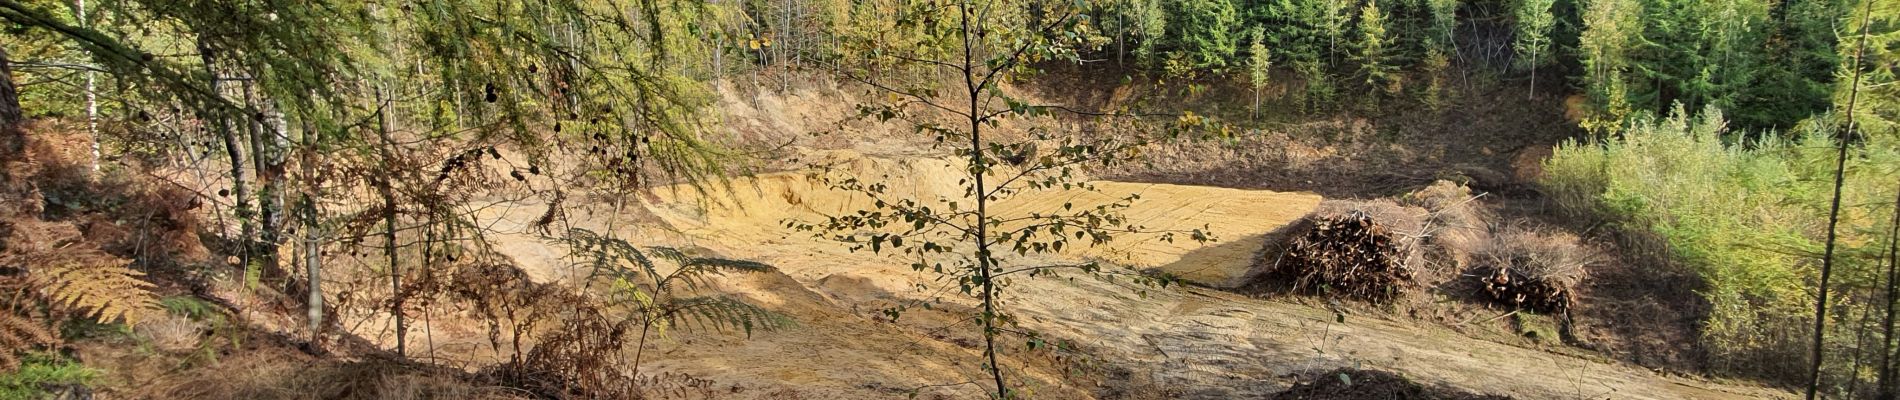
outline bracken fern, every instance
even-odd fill
[[[0,263],[23,266],[27,283],[49,302],[58,307],[76,311],[85,316],[104,322],[123,321],[132,325],[159,309],[149,283],[141,279],[144,273],[128,267],[130,261],[106,253],[82,240],[78,231],[69,224],[34,221],[17,225],[11,242],[14,246],[8,254],[0,257]]]
[[[789,325],[790,321],[782,316],[727,296],[717,294],[682,297],[678,294],[703,291],[711,278],[730,272],[757,273],[774,271],[771,266],[758,262],[689,255],[678,249],[666,247],[638,247],[624,240],[583,229],[573,228],[560,240],[569,246],[572,256],[589,269],[589,286],[605,286],[612,304],[629,312],[629,318],[643,318],[649,327],[661,331],[683,321],[697,328],[714,329],[738,328],[749,334],[755,329],[775,329]],[[656,260],[672,265],[663,267]]]

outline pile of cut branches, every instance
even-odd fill
[[[1290,283],[1294,290],[1307,293],[1357,298],[1374,302],[1386,302],[1400,295],[1415,277],[1411,265],[1419,256],[1416,233],[1420,225],[1417,217],[1421,213],[1388,201],[1367,202],[1328,202],[1302,222],[1303,226],[1287,245],[1271,274]]]
[[[1482,291],[1496,302],[1528,310],[1554,314],[1566,312],[1573,303],[1573,288],[1581,278],[1585,267],[1594,262],[1597,256],[1594,251],[1582,245],[1576,237],[1565,233],[1554,233],[1518,228],[1497,234],[1495,238],[1479,250],[1477,274],[1482,281]]]

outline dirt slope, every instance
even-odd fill
[[[1108,245],[1074,248],[1066,254],[1072,258],[1087,258],[1139,269],[1157,268],[1202,284],[1219,287],[1236,287],[1251,275],[1254,255],[1269,234],[1311,211],[1321,199],[1316,195],[1178,185],[1095,181],[1095,190],[1025,191],[991,204],[992,215],[1003,217],[1056,213],[1068,206],[1082,209],[1115,202],[1131,195],[1139,196],[1123,214],[1130,223],[1156,232],[1206,229],[1219,239],[1213,246],[1195,243],[1182,234],[1170,243],[1153,234],[1124,235]],[[890,186],[885,199],[914,198],[941,209],[951,201],[962,200],[962,167],[945,158],[921,158],[897,160],[865,157],[850,151],[824,151],[810,157],[832,166],[829,171],[793,171],[743,178],[705,194],[689,188],[658,189],[649,203],[652,212],[670,227],[690,236],[725,243],[773,243],[841,247],[838,243],[809,243],[809,235],[783,228],[785,221],[818,221],[829,215],[841,215],[871,209],[871,197],[832,188],[824,179],[835,181],[853,177],[868,182],[881,182]]]
[[[1005,364],[1043,398],[1086,398],[1148,390],[1148,398],[1255,398],[1287,389],[1294,373],[1348,367],[1393,370],[1418,381],[1522,398],[1739,399],[1782,397],[1785,393],[1659,376],[1643,369],[1463,337],[1447,330],[1360,316],[1344,316],[1307,306],[1252,299],[1211,289],[1149,290],[1085,278],[1016,280],[1006,304],[1032,329],[1075,343],[1125,376],[1064,377],[1065,366],[1023,357]],[[899,302],[936,296],[931,276],[910,271],[907,260],[859,252],[785,228],[784,222],[856,210],[867,204],[828,188],[812,172],[791,172],[741,180],[703,195],[689,189],[657,190],[643,201],[647,217],[624,229],[655,243],[698,247],[727,256],[769,262],[784,274],[730,279],[724,288],[799,319],[801,327],[751,338],[679,336],[651,364],[732,385],[736,398],[892,398],[921,387],[925,398],[980,398],[973,382],[981,377],[973,329],[945,313],[914,312],[898,323],[879,322],[878,310]],[[1224,241],[1205,245],[1122,238],[1113,246],[1070,254],[1007,259],[1008,263],[1054,263],[1092,257],[1178,271],[1216,285],[1245,275],[1261,236],[1305,213],[1320,199],[1312,195],[1168,185],[1103,183],[1104,194],[1062,193],[1027,195],[999,203],[998,212],[1016,212],[1091,201],[1125,192],[1145,192],[1130,217],[1153,227],[1209,226]],[[934,200],[959,193],[954,166],[941,159],[883,160],[830,152],[838,169],[892,184],[892,195]],[[557,277],[562,267],[541,255],[519,254],[516,258],[540,276]],[[948,307],[970,304],[948,295]]]

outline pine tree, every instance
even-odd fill
[[[1518,0],[1514,12],[1516,18],[1515,35],[1513,45],[1517,58],[1519,68],[1530,70],[1531,82],[1529,91],[1531,99],[1535,97],[1537,67],[1550,64],[1550,32],[1554,24],[1554,19],[1550,11],[1555,0]]]
[[[1324,58],[1329,66],[1338,66],[1337,57],[1340,52],[1339,43],[1346,37],[1350,17],[1347,13],[1354,0],[1313,0],[1314,5],[1318,6],[1317,21],[1326,45]]]
[[[1867,22],[1851,19],[1841,27],[1843,37],[1857,36],[1864,23],[1868,31],[1865,61],[1856,71],[1851,57],[1843,58],[1837,70],[1839,76],[1849,76],[1858,71],[1863,78],[1858,86],[1859,101],[1850,101],[1856,88],[1850,80],[1842,79],[1835,84],[1832,95],[1833,108],[1842,111],[1852,109],[1861,132],[1900,139],[1900,1],[1888,0],[1860,0],[1862,6],[1870,6],[1874,11]]]
[[[1264,33],[1262,29],[1257,28],[1250,34],[1249,57],[1249,81],[1254,93],[1252,112],[1253,116],[1257,119],[1261,93],[1270,83],[1270,70],[1272,63],[1267,47],[1262,43]]]
[[[1454,34],[1456,26],[1456,12],[1460,4],[1458,0],[1425,0],[1430,16],[1429,34],[1425,44],[1425,56],[1420,62],[1424,74],[1429,80],[1424,93],[1424,101],[1428,107],[1436,110],[1443,106],[1443,93],[1445,89],[1446,74],[1450,66],[1450,56],[1457,52]]]
[[[1588,3],[1583,16],[1585,28],[1579,39],[1578,54],[1584,70],[1580,79],[1589,100],[1589,108],[1580,123],[1587,130],[1602,132],[1619,127],[1632,112],[1625,79],[1630,63],[1628,52],[1640,39],[1640,4],[1633,0],[1593,0]]]
[[[1375,0],[1370,0],[1362,7],[1358,27],[1359,36],[1356,45],[1355,60],[1358,64],[1358,73],[1365,85],[1371,92],[1367,99],[1369,103],[1376,104],[1378,95],[1397,93],[1400,89],[1400,80],[1396,67],[1391,60],[1386,23],[1386,14],[1380,10]]]
[[[1236,51],[1236,41],[1229,35],[1234,31],[1238,21],[1237,13],[1230,0],[1169,0],[1167,10],[1174,22],[1168,24],[1167,35],[1176,53],[1173,57],[1187,60],[1195,69],[1214,70],[1225,68]]]

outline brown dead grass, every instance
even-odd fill
[[[1474,275],[1485,281],[1485,289],[1492,301],[1547,313],[1567,313],[1575,301],[1575,288],[1586,274],[1586,267],[1597,264],[1600,257],[1595,249],[1588,247],[1574,234],[1546,229],[1514,227],[1497,233],[1474,253],[1480,261]]]
[[[352,399],[377,399],[400,400],[425,399],[460,399],[483,400],[530,399],[535,397],[518,389],[505,387],[475,375],[400,362],[376,359],[351,361],[317,359],[292,349],[270,346],[261,346],[226,356],[214,364],[154,377],[144,377],[152,384],[107,392],[137,399]]]
[[[1425,209],[1428,214],[1423,223],[1427,237],[1426,256],[1431,259],[1424,268],[1431,279],[1445,279],[1441,276],[1454,274],[1470,265],[1473,253],[1488,240],[1495,216],[1485,205],[1480,196],[1467,186],[1448,181],[1440,180],[1431,185],[1402,197],[1402,203]]]

